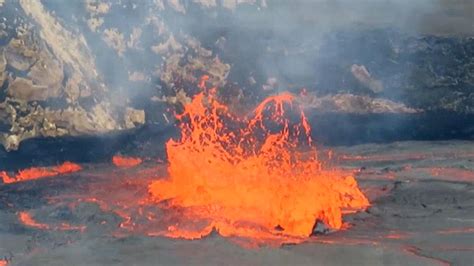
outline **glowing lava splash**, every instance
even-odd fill
[[[62,164],[57,166],[49,167],[33,167],[22,170],[21,169],[15,177],[10,177],[6,171],[0,171],[0,178],[6,184],[39,179],[46,177],[57,176],[57,175],[73,173],[81,170],[82,169],[80,165],[67,161]]]
[[[155,181],[150,185],[149,190],[154,200],[168,210],[179,213],[179,218],[171,219],[164,236],[192,239],[208,235],[214,228],[220,235],[261,240],[296,239],[304,239],[311,235],[315,223],[318,219],[332,229],[342,229],[342,214],[346,211],[359,210],[368,206],[369,202],[359,189],[355,178],[342,171],[324,169],[318,160],[316,150],[310,136],[310,126],[301,108],[297,106],[292,95],[285,93],[267,98],[255,109],[250,118],[240,118],[232,114],[227,107],[218,101],[215,88],[207,89],[205,83],[208,77],[204,76],[199,86],[201,91],[177,118],[180,122],[181,136],[180,141],[170,140],[166,146],[169,163],[168,170],[169,177]]]

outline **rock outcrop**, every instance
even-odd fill
[[[94,0],[76,1],[67,4],[52,0],[0,1],[0,142],[6,150],[16,150],[25,138],[94,135],[133,129],[148,123],[161,125],[172,123],[174,110],[187,102],[197,91],[196,83],[203,74],[209,75],[211,85],[218,86],[221,98],[235,110],[245,112],[264,97],[285,90],[298,94],[307,107],[320,113],[330,112],[359,114],[382,113],[410,113],[444,111],[462,114],[474,114],[474,39],[470,37],[413,35],[387,28],[367,29],[340,29],[315,36],[313,28],[298,24],[285,25],[283,30],[274,25],[275,4],[262,0],[188,1],[178,0],[128,1]],[[298,35],[291,29],[297,25]]]

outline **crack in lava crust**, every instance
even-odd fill
[[[170,140],[166,146],[169,163],[168,170],[169,177],[155,181],[148,187],[153,199],[169,211],[179,213],[168,226],[166,231],[160,234],[170,237],[194,239],[207,235],[214,229],[222,236],[242,237],[258,240],[287,240],[304,239],[311,235],[316,220],[320,220],[332,229],[336,230],[342,227],[342,213],[347,210],[355,211],[367,207],[370,203],[359,189],[353,176],[338,170],[324,170],[316,155],[316,151],[310,136],[310,127],[301,108],[295,103],[293,95],[285,93],[267,98],[255,109],[250,118],[241,118],[232,114],[227,107],[217,100],[215,88],[206,88],[205,84],[208,77],[204,76],[199,85],[201,91],[177,118],[180,122],[181,136],[180,141]]]

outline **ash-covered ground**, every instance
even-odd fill
[[[184,240],[150,236],[140,230],[130,231],[123,226],[127,217],[118,212],[147,194],[146,184],[150,181],[164,175],[166,165],[155,158],[144,158],[144,163],[134,168],[123,169],[106,162],[82,163],[83,170],[72,174],[10,184],[0,184],[0,257],[10,265],[262,265],[474,265],[474,142],[462,141],[438,141],[433,142],[397,142],[389,144],[369,144],[332,148],[331,162],[327,167],[344,168],[355,173],[360,186],[371,202],[371,207],[365,211],[343,217],[350,227],[342,231],[313,235],[304,242],[296,245],[288,244],[278,247],[267,245],[249,249],[237,244],[234,239],[224,238],[215,233],[198,240]],[[29,214],[33,221],[27,222],[18,220],[20,212]],[[330,147],[320,149],[323,156]]]

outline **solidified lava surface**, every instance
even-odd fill
[[[262,246],[257,249],[244,248],[231,239],[212,234],[198,241],[171,239],[152,235],[152,229],[159,226],[161,222],[149,223],[164,217],[158,208],[144,205],[140,208],[130,202],[139,202],[148,189],[143,185],[163,175],[166,166],[149,160],[131,168],[119,168],[111,163],[96,163],[82,164],[79,172],[26,181],[0,185],[0,258],[9,265],[93,265],[116,264],[217,265],[226,264],[253,265],[258,264],[337,265],[345,264],[364,265],[415,265],[473,265],[474,246],[474,142],[447,141],[443,142],[401,142],[390,144],[371,144],[348,147],[336,147],[331,155],[333,165],[354,173],[361,189],[371,202],[371,207],[367,211],[345,216],[344,222],[350,224],[350,229],[314,235],[304,243],[279,247]],[[134,231],[128,230],[132,224],[148,224],[147,228],[134,227]]]

